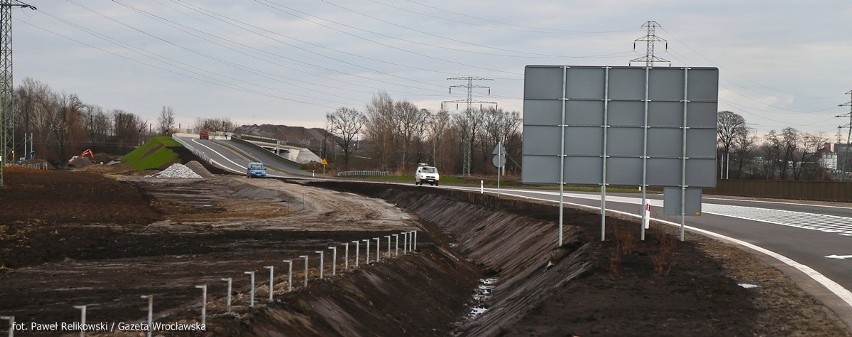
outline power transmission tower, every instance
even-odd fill
[[[0,153],[0,187],[4,186],[4,182],[3,169],[9,160],[9,155],[14,153],[14,126],[12,96],[13,85],[12,70],[12,32],[11,11],[12,7],[19,7],[37,9],[33,6],[12,0],[0,0],[0,129],[0,149],[2,149],[2,153]],[[9,133],[12,133],[12,143],[11,150],[8,144]]]
[[[646,56],[641,57],[630,60],[629,65],[635,62],[641,62],[645,64],[645,67],[652,68],[655,62],[658,63],[667,63],[671,66],[671,62],[662,58],[655,56],[655,43],[658,42],[665,43],[665,47],[667,51],[667,40],[656,36],[655,32],[656,28],[661,27],[656,21],[648,21],[640,27],[646,28],[646,35],[634,40],[634,51],[636,48],[636,42],[646,42]]]
[[[447,78],[447,80],[460,80],[468,82],[462,85],[453,85],[449,87],[449,93],[452,94],[452,88],[466,88],[467,94],[466,99],[445,101],[442,102],[442,111],[444,103],[464,103],[466,108],[464,117],[468,125],[463,138],[464,146],[462,174],[469,176],[471,173],[472,139],[474,132],[473,128],[474,124],[472,120],[472,104],[494,104],[496,108],[497,102],[473,100],[473,88],[487,88],[490,96],[490,87],[478,85],[474,85],[472,81],[489,81],[494,80],[489,78],[467,76],[465,77],[457,77]]]
[[[842,176],[841,180],[845,182],[847,174],[847,163],[849,160],[849,155],[850,147],[852,147],[852,90],[851,90],[845,94],[850,95],[850,101],[838,106],[850,106],[850,112],[846,114],[835,116],[839,118],[844,117],[848,117],[849,121],[846,126],[848,129],[846,144],[844,151],[844,156],[842,165],[841,176]],[[839,152],[838,154],[838,160],[839,158]],[[839,128],[838,133],[839,135]]]

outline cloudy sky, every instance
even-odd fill
[[[84,103],[133,112],[154,123],[162,106],[171,106],[184,126],[201,117],[229,118],[237,124],[278,124],[323,127],[325,113],[343,106],[362,109],[377,91],[387,91],[393,99],[412,101],[420,107],[437,111],[443,101],[464,99],[463,87],[449,92],[449,86],[467,84],[449,77],[473,76],[494,79],[473,84],[491,87],[474,90],[475,99],[497,102],[503,109],[522,111],[524,65],[624,65],[645,53],[645,46],[633,42],[646,33],[641,26],[651,19],[662,25],[656,35],[668,41],[668,48],[658,44],[656,56],[670,60],[672,66],[710,66],[720,68],[720,109],[742,114],[750,126],[761,132],[792,126],[803,131],[822,132],[833,140],[838,126],[849,120],[834,117],[850,110],[837,105],[849,101],[852,88],[852,4],[843,0],[787,1],[683,1],[679,0],[601,1],[532,0],[528,1],[358,0],[65,0],[27,0],[38,10],[13,9],[15,85],[28,77],[49,85],[55,91],[78,95]]]

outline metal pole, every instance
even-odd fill
[[[605,67],[604,99],[604,112],[602,129],[603,127],[602,170],[602,180],[600,193],[601,195],[601,227],[605,229],[606,223],[606,197],[607,175],[607,151],[608,119],[608,105],[609,99],[608,95],[609,89],[609,73],[610,67]],[[642,235],[642,239],[644,239],[644,229]]]
[[[498,199],[500,196],[500,179],[501,175],[500,168],[499,166],[497,169],[497,193]],[[498,159],[497,160],[498,164],[501,163],[502,159],[502,153],[501,149],[502,145],[500,141],[498,141],[497,150],[497,155]]]
[[[229,313],[231,312],[232,296],[232,278],[221,278],[221,280],[227,282],[227,294],[226,298],[227,312]]]
[[[86,325],[86,305],[81,305],[79,306],[73,306],[74,308],[82,310],[81,311],[81,324],[80,335],[81,337],[85,337]]]
[[[560,128],[561,132],[560,149],[560,157],[559,159],[560,163],[559,198],[559,208],[558,231],[558,247],[562,247],[563,243],[564,195],[564,179],[565,139],[566,99],[565,95],[567,82],[567,67],[563,67],[562,82],[561,115],[561,121]]]
[[[268,300],[269,302],[273,302],[274,287],[274,275],[273,277],[274,271],[274,266],[264,266],[265,269],[269,269],[269,293]]]
[[[250,307],[254,307],[254,272],[253,270],[251,271],[243,272],[243,274],[249,275],[249,278],[251,278],[251,291],[249,292],[249,296],[251,296],[251,299],[249,299],[249,305]]]
[[[689,104],[688,95],[688,68],[684,70],[684,88],[683,111],[683,125],[682,152],[682,170],[681,193],[681,223],[680,240],[685,241],[685,204],[687,187],[686,182],[687,160],[687,141],[688,121],[687,117],[688,115],[688,102]],[[727,173],[726,178],[727,180]]]
[[[202,326],[206,325],[206,314],[207,292],[207,288],[206,284],[204,285],[196,285],[195,288],[203,289],[202,290],[202,301],[201,318],[201,322]]]
[[[416,251],[417,247],[417,230],[413,230],[415,231],[412,231],[413,235],[412,242],[413,251]]]
[[[4,319],[9,321],[9,324],[8,337],[14,337],[15,323],[15,317],[13,316],[0,316],[0,319]]]
[[[142,300],[143,299],[148,299],[148,307],[147,322],[148,326],[146,335],[147,337],[151,337],[152,336],[153,322],[153,295],[141,295]]]
[[[332,275],[335,276],[336,276],[336,263],[337,247],[335,246],[331,247],[327,247],[333,251],[332,270]]]
[[[284,260],[282,261],[288,263],[288,292],[291,292],[292,290],[292,283],[293,265],[293,261],[288,259],[289,260]]]
[[[308,257],[307,255],[301,255],[300,258],[304,258],[305,262],[304,267],[305,265],[304,272],[304,286],[307,287],[308,283],[308,274],[309,270]]]
[[[358,268],[359,264],[359,258],[360,260],[359,253],[360,242],[356,240],[351,242],[355,244],[355,261],[354,268]]]
[[[642,219],[641,224],[643,224],[641,232],[644,234],[644,224],[647,220],[644,210],[645,205],[647,202],[647,197],[646,193],[647,187],[647,170],[648,148],[647,140],[648,136],[648,126],[649,104],[649,86],[650,66],[646,66],[645,71],[645,84],[644,111],[643,134],[643,144],[642,167],[642,191],[641,212]]]
[[[324,251],[315,251],[315,253],[319,254],[320,258],[319,269],[319,279],[323,279],[324,259]]]

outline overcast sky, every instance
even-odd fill
[[[522,111],[524,65],[624,65],[645,53],[645,46],[633,42],[646,33],[641,26],[651,19],[662,25],[656,34],[669,43],[656,46],[656,56],[670,60],[672,66],[708,66],[720,68],[720,109],[742,114],[750,126],[761,132],[791,126],[804,131],[822,132],[833,141],[838,126],[849,120],[833,117],[850,111],[837,105],[849,101],[852,83],[852,4],[847,1],[753,1],[731,0],[565,1],[303,0],[297,1],[275,0],[27,0],[39,10],[13,9],[13,62],[16,87],[27,76],[48,85],[55,91],[78,95],[84,103],[133,112],[154,123],[162,106],[171,106],[184,127],[200,117],[229,118],[237,124],[279,124],[322,128],[326,112],[345,106],[361,110],[377,91],[387,91],[394,100],[410,100],[422,108],[438,111],[442,101],[464,99],[462,87],[449,94],[449,86],[467,84],[447,77],[474,76],[494,79],[473,83],[491,88],[474,90],[474,99],[497,102],[503,109]]]

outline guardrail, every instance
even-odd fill
[[[176,136],[177,135],[172,135],[172,138],[179,143],[184,146],[184,148],[188,149],[199,158],[204,161],[212,165],[214,165],[213,164],[212,160],[208,157],[207,158],[206,154],[198,150],[194,147],[188,144],[182,139]]]
[[[337,173],[338,178],[339,177],[362,176],[388,176],[388,171],[376,171],[363,170],[359,171],[342,171]]]

